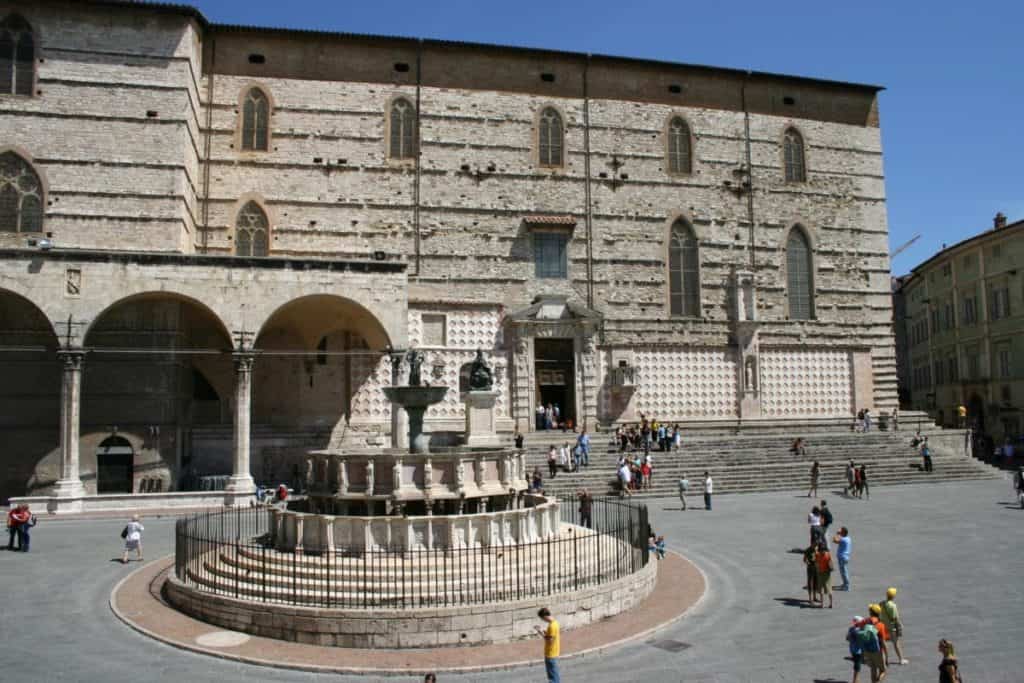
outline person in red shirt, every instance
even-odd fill
[[[17,550],[21,550],[21,540],[19,532],[19,528],[20,524],[19,520],[22,506],[18,505],[10,509],[7,516],[7,525],[9,533],[9,542],[7,548],[9,550],[15,550],[15,540],[17,537],[18,545]]]
[[[890,635],[888,629],[880,619],[881,613],[881,606],[877,604],[871,604],[869,607],[869,620],[871,624],[875,626],[879,636],[879,641],[882,651],[884,664],[887,668],[889,664],[888,648],[887,643],[890,639]]]
[[[17,534],[18,542],[18,550],[24,552],[28,552],[30,545],[30,529],[35,523],[35,519],[32,515],[27,505],[19,505],[9,513],[8,524],[14,523],[12,530]],[[13,534],[8,547],[9,550],[14,550],[13,545]]]

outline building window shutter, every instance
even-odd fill
[[[239,213],[236,223],[236,254],[240,256],[262,257],[269,254],[269,222],[266,214],[260,206],[255,201],[248,201]]]
[[[789,182],[804,182],[806,178],[804,143],[803,139],[799,132],[791,128],[784,133],[784,148],[785,180]]]
[[[538,141],[539,145],[539,165],[549,167],[563,167],[563,125],[561,116],[555,109],[550,107],[543,110],[540,117]]]
[[[670,123],[668,145],[669,171],[675,174],[690,174],[692,169],[691,144],[691,133],[686,121],[679,117],[674,117]]]
[[[41,232],[43,228],[43,192],[41,180],[29,163],[14,152],[0,153],[0,232]]]
[[[789,318],[797,320],[813,319],[813,289],[812,254],[806,237],[801,228],[797,227],[791,231],[787,241],[786,252]]]
[[[269,134],[269,101],[266,95],[258,88],[253,88],[248,91],[243,104],[242,149],[250,151],[267,151]]]
[[[684,220],[678,220],[673,224],[670,237],[668,270],[669,276],[670,314],[678,316],[698,317],[700,313],[699,249],[696,237],[691,227]]]

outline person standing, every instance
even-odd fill
[[[686,492],[689,490],[689,482],[684,473],[681,473],[678,483],[678,491],[683,511],[687,510]]]
[[[814,461],[810,473],[810,488],[807,497],[816,497],[820,474],[820,466],[818,461]]]
[[[891,635],[888,631],[887,627],[881,619],[881,608],[879,604],[871,604],[868,606],[869,612],[868,621],[876,628],[884,666],[887,669],[890,664],[887,643],[891,639]]]
[[[859,494],[869,500],[870,500],[870,494],[866,469],[866,465],[862,464],[858,471],[857,480]]]
[[[810,534],[810,543],[812,547],[816,547],[823,538],[822,519],[819,507],[813,507],[808,516],[808,522]]]
[[[853,460],[851,459],[848,464],[846,470],[846,476],[848,484],[845,490],[846,495],[851,495],[855,493],[856,489],[855,485],[856,483],[856,469]]]
[[[858,683],[860,673],[863,661],[863,649],[861,643],[859,632],[860,616],[854,616],[846,636],[849,647],[849,651],[853,665],[853,672],[852,683]]]
[[[827,501],[821,499],[819,506],[821,516],[822,532],[822,536],[823,540],[827,539],[828,530],[834,520],[833,516],[830,510],[827,506]]]
[[[618,474],[620,485],[620,493],[622,497],[628,496],[632,496],[631,486],[632,480],[632,475],[629,462],[624,459],[619,467]]]
[[[837,590],[849,591],[850,585],[849,572],[848,565],[850,560],[852,544],[848,529],[845,526],[840,528],[839,533],[833,538],[833,542],[837,544],[837,552],[836,556],[838,561],[840,574],[843,581],[842,586]]]
[[[546,411],[543,404],[538,404],[535,417],[535,426],[536,430],[540,431],[545,429],[545,425]]]
[[[866,408],[864,410],[864,432],[866,433],[870,431],[872,425],[871,418],[870,409]]]
[[[578,494],[580,521],[581,526],[588,528],[592,528],[592,519],[591,521],[593,497],[585,487]]]
[[[548,683],[560,683],[560,676],[558,666],[558,658],[560,654],[560,627],[558,621],[552,617],[549,609],[545,607],[538,610],[538,617],[547,624],[546,628],[535,627],[536,632],[544,638],[544,661]]]
[[[581,432],[577,440],[581,455],[582,464],[587,467],[589,466],[589,455],[591,443],[590,438],[585,429],[581,431]]]
[[[927,472],[931,472],[933,471],[931,450],[928,444],[928,438],[926,435],[921,442],[920,451],[923,461],[923,471]]]
[[[549,474],[550,478],[554,478],[557,470],[558,452],[555,446],[552,444],[549,450],[547,459],[549,470]]]
[[[143,561],[141,537],[145,527],[140,523],[138,515],[133,515],[130,522],[127,524],[122,532],[122,537],[126,540],[121,562],[125,565],[128,561],[128,555],[130,551],[134,550],[139,561]]]
[[[566,471],[572,471],[572,454],[568,442],[564,442],[562,447],[559,448],[558,455],[558,466]]]
[[[960,679],[958,669],[958,662],[952,642],[946,639],[940,639],[938,646],[938,650],[942,656],[942,659],[939,666],[939,683],[960,683]]]
[[[965,406],[961,404],[957,407],[958,424],[958,428],[962,429],[966,427],[967,417],[967,410]]]
[[[1018,466],[1018,469],[1014,476],[1014,489],[1022,509],[1024,509],[1024,467]]]
[[[708,471],[704,471],[704,498],[705,508],[708,512],[712,510],[713,481],[711,476]]]
[[[816,562],[815,563],[817,549],[815,544],[811,543],[805,550],[803,554],[803,562],[805,566],[805,574],[806,586],[808,597],[808,604],[814,607],[814,603],[819,601],[819,589]]]
[[[514,441],[515,447],[518,451],[522,451],[524,443],[524,438],[522,434],[516,429],[514,436]]]
[[[23,522],[22,505],[16,505],[9,510],[7,517],[7,524],[9,535],[8,550],[21,550],[21,538],[20,527]],[[15,548],[15,540],[17,540],[17,548]]]
[[[17,538],[19,551],[28,552],[30,548],[30,529],[35,526],[36,522],[35,516],[31,514],[28,504],[21,504],[11,513],[14,524],[14,528]],[[13,550],[10,544],[8,548]]]
[[[859,635],[864,654],[864,661],[869,667],[871,671],[871,683],[878,683],[886,674],[884,661],[881,650],[880,637],[878,631],[869,620],[862,620],[859,629]]]
[[[833,570],[832,559],[826,543],[823,540],[818,546],[815,556],[815,565],[820,607],[824,607],[824,598],[827,593],[829,600],[829,608],[833,609],[833,593],[831,583],[831,574]]]
[[[891,415],[892,431],[899,431],[898,415],[899,411],[898,408],[894,408]]]
[[[881,609],[880,618],[886,626],[890,636],[890,640],[893,644],[896,656],[896,663],[903,665],[909,664],[909,660],[904,658],[901,647],[901,642],[903,635],[903,625],[900,616],[899,611],[894,599],[898,592],[895,587],[889,587],[886,592],[886,598],[880,605]]]

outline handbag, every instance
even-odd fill
[[[128,534],[129,530],[127,524],[123,529],[121,533],[121,538],[123,539],[127,539]]]

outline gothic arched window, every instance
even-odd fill
[[[268,255],[269,235],[269,223],[267,215],[255,201],[249,201],[242,208],[237,216],[235,241],[236,255],[260,257]]]
[[[40,178],[29,163],[16,153],[8,151],[0,154],[0,232],[41,232],[43,225],[43,188]]]
[[[801,226],[796,226],[790,232],[786,246],[787,290],[789,319],[804,320],[812,319],[814,315],[813,286],[813,266],[812,253],[808,239]]]
[[[389,114],[389,157],[397,160],[414,159],[416,152],[416,123],[415,108],[411,102],[404,98],[398,98],[392,102]]]
[[[692,166],[690,128],[682,117],[674,117],[670,122],[668,130],[668,169],[671,174],[691,174]]]
[[[539,154],[539,165],[545,167],[561,167],[564,163],[564,154],[563,145],[564,137],[562,117],[554,108],[548,107],[541,112],[539,120],[538,150]]]
[[[35,39],[30,25],[21,17],[12,13],[0,23],[0,95],[9,94],[29,96],[33,94],[35,71]]]
[[[268,97],[261,89],[254,87],[247,91],[242,106],[242,118],[241,149],[249,151],[268,151],[270,105]]]
[[[785,174],[785,181],[790,182],[804,182],[806,178],[806,171],[804,145],[803,137],[797,130],[790,128],[785,131],[783,143]]]
[[[700,294],[698,242],[692,229],[686,221],[679,219],[672,225],[669,248],[669,265],[670,314],[677,316],[700,317]]]

